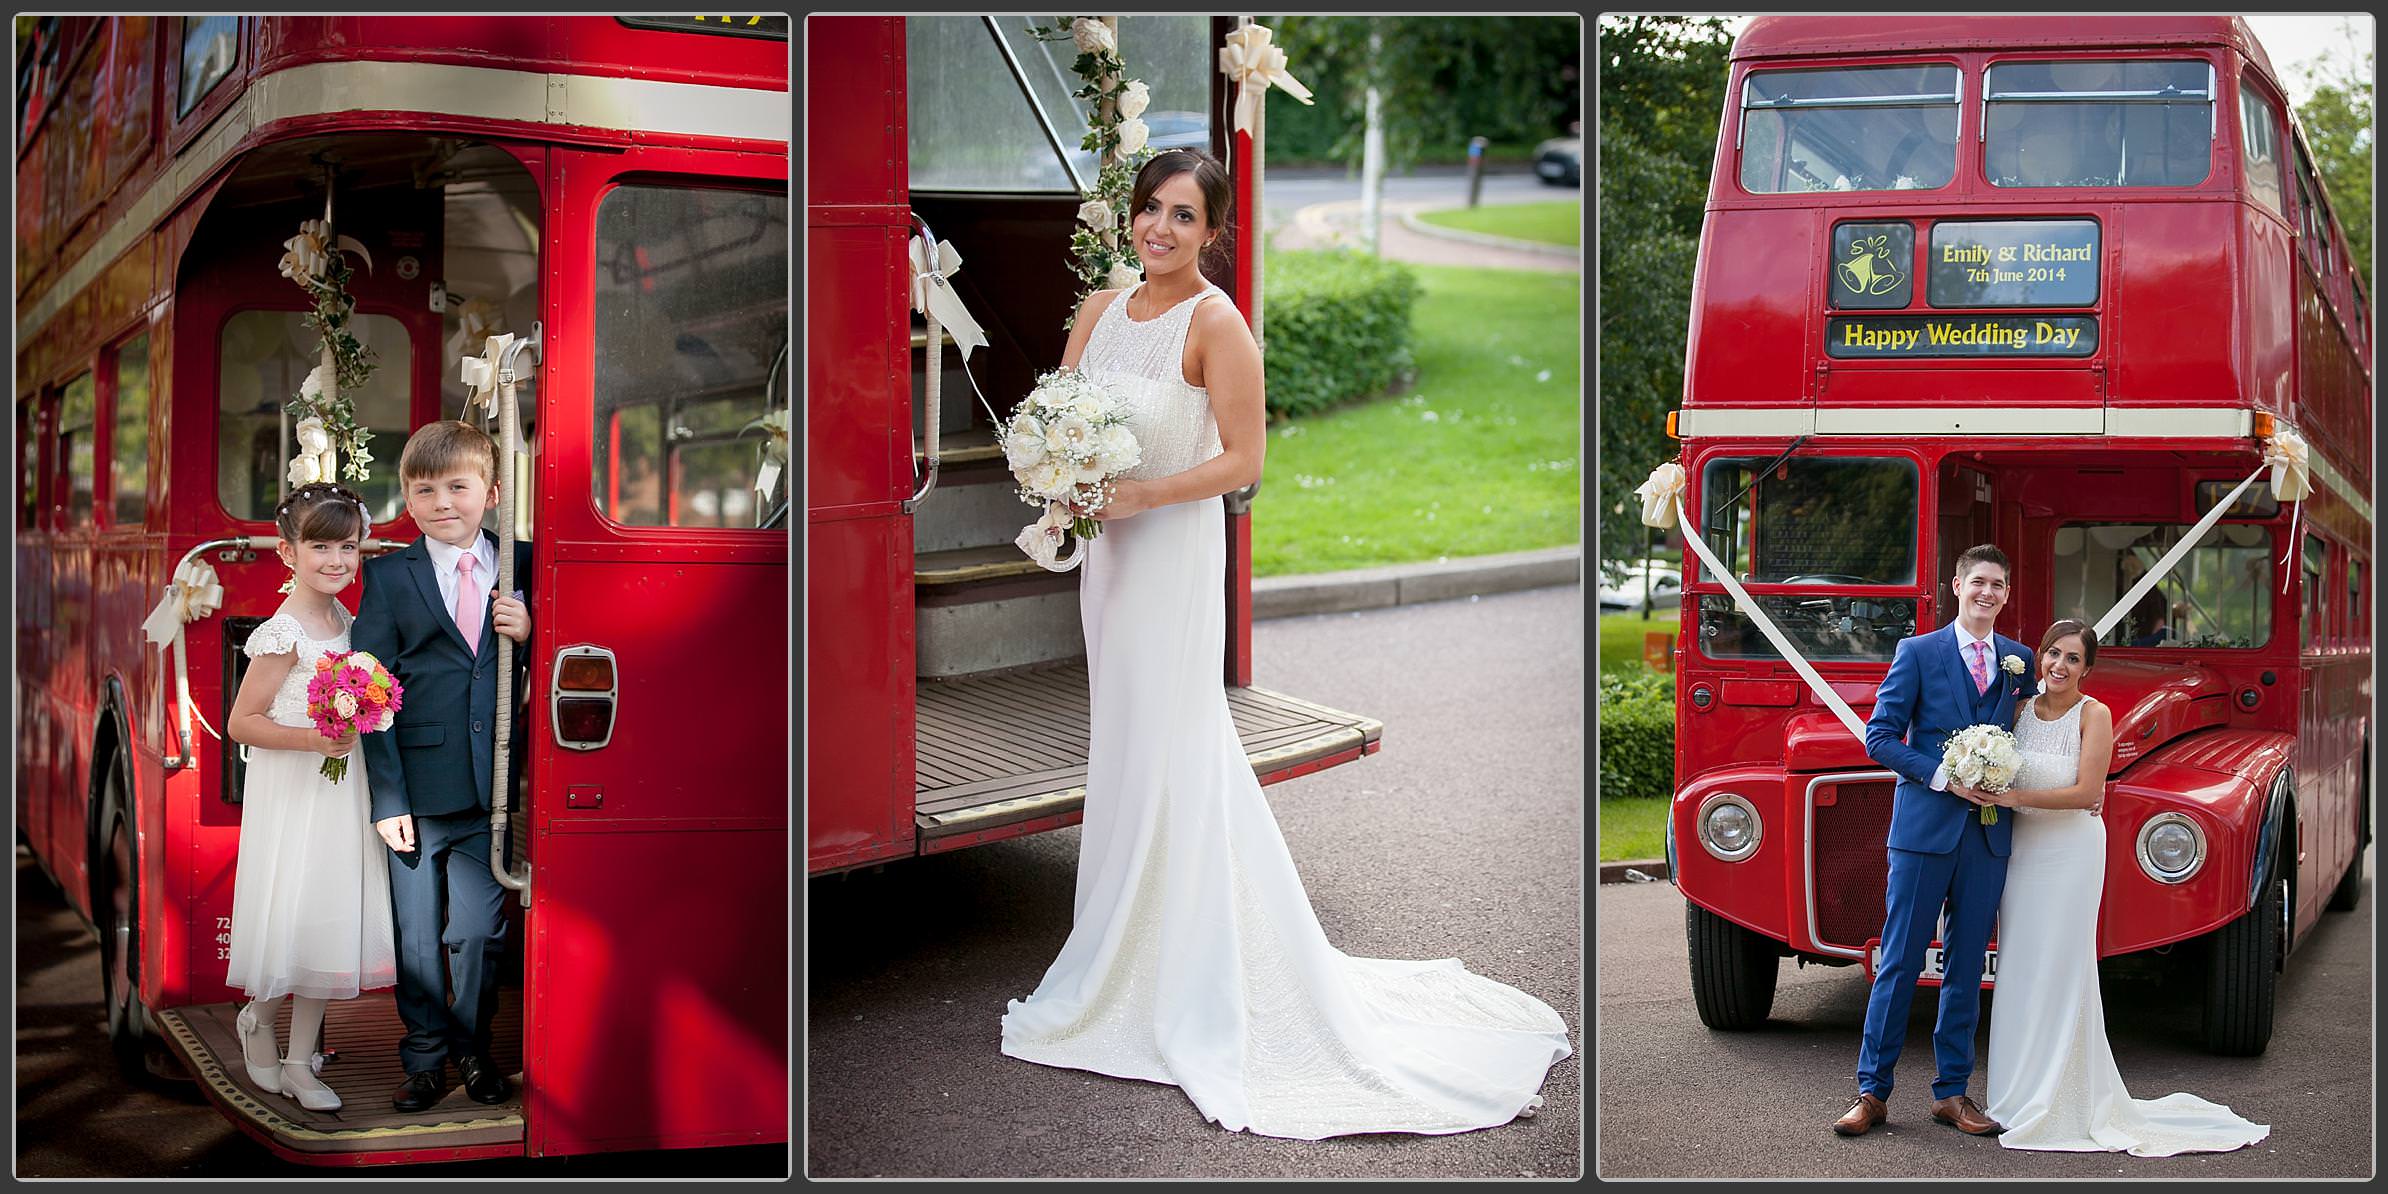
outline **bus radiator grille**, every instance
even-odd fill
[[[1816,932],[1821,943],[1858,951],[1881,932],[1885,911],[1887,858],[1885,849],[1895,789],[1891,781],[1871,780],[1820,785],[1814,795],[1831,800],[1814,806],[1810,856]]]

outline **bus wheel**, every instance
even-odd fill
[[[125,814],[120,780],[109,779],[98,871],[100,878],[94,906],[101,947],[103,995],[109,1043],[120,1070],[130,1079],[141,1080],[149,1075],[144,1013],[138,997],[139,943],[139,896],[136,846]]]
[[[2354,851],[2345,872],[2329,898],[2327,906],[2330,911],[2351,911],[2357,908],[2361,894],[2364,853],[2370,837],[2370,782],[2368,760],[2369,752],[2367,741],[2359,790],[2357,810],[2358,824]]]
[[[2273,1029],[2276,982],[2283,935],[2282,925],[2288,882],[2286,873],[2275,873],[2256,905],[2244,916],[2218,930],[2211,937],[2204,1008],[2204,1042],[2209,1051],[2224,1055],[2251,1056],[2264,1053]]]
[[[1767,1018],[1775,994],[1779,970],[1777,949],[1773,941],[1687,901],[1686,916],[1691,975],[1697,1009],[1702,1022],[1712,1029],[1735,1031],[1755,1028]]]

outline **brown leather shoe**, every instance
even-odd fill
[[[1883,1100],[1871,1094],[1862,1093],[1852,1099],[1849,1109],[1833,1123],[1832,1128],[1835,1133],[1845,1136],[1854,1136],[1862,1134],[1877,1125],[1887,1121],[1887,1108]]]
[[[1968,1096],[1960,1095],[1936,1100],[1932,1106],[1932,1116],[1937,1121],[1974,1135],[1998,1135],[2005,1129],[1985,1114]]]

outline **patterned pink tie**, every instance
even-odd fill
[[[1990,680],[1986,662],[1987,643],[1975,641],[1969,644],[1973,652],[1971,671],[1977,686],[1977,696],[1985,693]]]
[[[478,640],[482,629],[483,600],[479,588],[473,581],[473,572],[476,562],[474,555],[468,551],[460,557],[457,566],[454,620],[468,648],[468,652],[477,655]]]

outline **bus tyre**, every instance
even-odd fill
[[[138,996],[140,900],[137,852],[118,768],[111,767],[101,825],[93,905],[100,942],[103,1005],[110,1050],[126,1078],[142,1082],[150,1076],[145,1015]]]
[[[2253,1056],[2265,1052],[2272,1030],[2287,881],[2285,874],[2274,874],[2255,906],[2244,916],[2218,930],[2211,938],[2204,1009],[2204,1040],[2209,1052],[2232,1056]]]
[[[1691,977],[1698,1013],[1704,1024],[1715,1030],[1736,1031],[1755,1028],[1767,1018],[1776,989],[1779,971],[1778,952],[1773,941],[1687,901],[1686,914]]]

